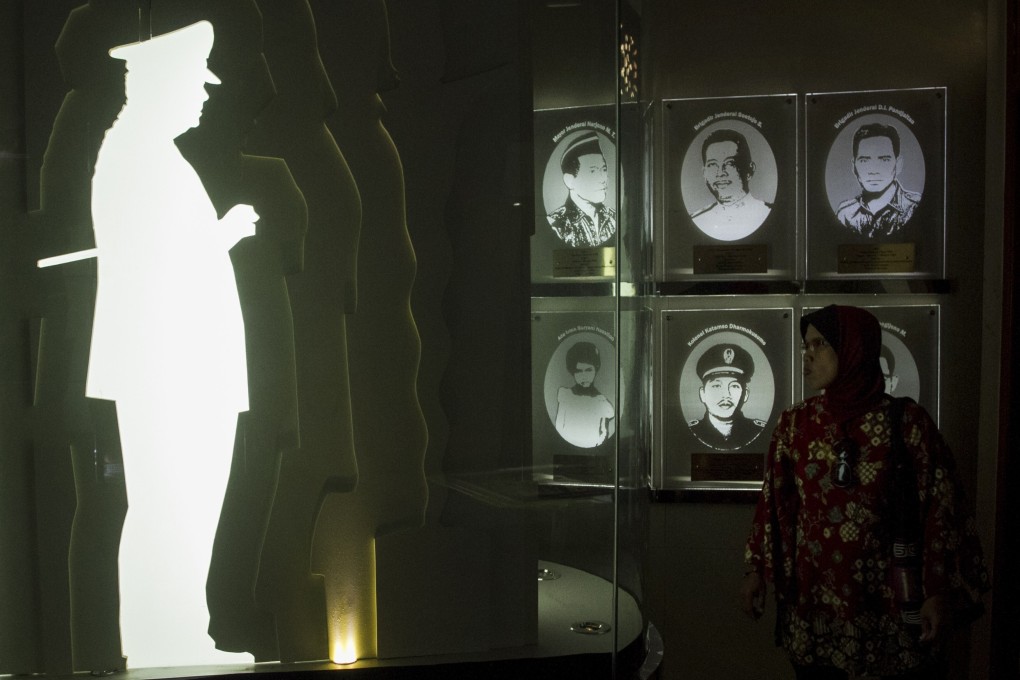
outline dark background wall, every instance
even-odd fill
[[[987,502],[987,470],[995,466],[995,438],[997,354],[982,350],[996,347],[999,284],[996,254],[989,253],[992,266],[986,267],[985,243],[1001,239],[1001,226],[993,215],[986,221],[986,132],[993,147],[999,130],[986,127],[989,12],[984,0],[913,2],[804,3],[793,0],[763,3],[739,0],[725,5],[647,0],[643,3],[645,99],[654,107],[661,99],[909,88],[941,85],[948,88],[947,143],[947,285],[938,294],[913,297],[942,305],[941,428],[955,452],[969,492],[981,502],[979,518],[990,550],[993,514]],[[780,652],[771,647],[773,610],[757,625],[741,619],[737,606],[743,546],[752,508],[745,504],[656,504],[652,510],[647,603],[650,619],[663,630],[667,650],[663,677],[754,679],[792,677]],[[863,296],[851,294],[816,298],[823,304],[835,300],[871,304],[907,299],[895,295]],[[967,673],[969,642],[958,639],[952,678],[985,677]],[[798,303],[817,304],[811,296],[800,296]],[[974,636],[988,635],[979,625]]]
[[[1001,238],[1001,228],[986,210],[986,140],[999,134],[989,123],[989,10],[984,0],[827,3],[737,1],[724,8],[714,4],[643,0],[643,98],[652,105],[666,98],[937,86],[948,87],[947,291],[936,296],[943,309],[942,428],[957,454],[968,489],[978,498],[980,511],[992,508],[982,486],[995,457],[994,423],[985,415],[996,410],[996,356],[985,351],[999,331],[993,319],[999,281],[985,244]],[[391,110],[390,130],[405,162],[410,229],[420,263],[413,301],[423,341],[423,407],[430,422],[429,472],[439,474],[448,437],[458,438],[456,465],[470,471],[477,442],[504,442],[502,449],[487,452],[486,468],[519,464],[519,426],[529,410],[519,407],[528,389],[509,378],[503,403],[487,403],[504,432],[467,425],[451,434],[455,403],[466,395],[444,384],[445,364],[456,350],[456,332],[466,339],[487,321],[509,331],[491,333],[501,341],[515,364],[527,359],[522,343],[529,291],[521,288],[520,251],[528,235],[511,205],[529,192],[520,180],[521,108],[531,106],[530,95],[523,99],[518,67],[505,69],[527,37],[514,31],[464,32],[452,18],[474,12],[473,26],[494,26],[506,21],[506,10],[469,2],[434,3],[390,0],[395,65],[405,78],[398,91],[383,97]],[[789,674],[781,654],[772,648],[770,613],[756,625],[741,619],[736,602],[744,538],[752,507],[745,504],[656,504],[652,507],[644,599],[650,620],[663,632],[666,645],[663,678],[786,679]],[[0,293],[0,334],[15,353],[0,355],[0,441],[6,452],[0,474],[0,512],[30,501],[3,484],[27,468],[27,419],[18,406],[30,391],[28,346],[16,339],[31,337],[22,311],[30,302],[11,261],[25,230],[24,136],[21,2],[0,2]],[[11,626],[22,638],[1,640],[15,651],[40,644],[36,621]],[[474,198],[467,190],[450,198],[452,179],[458,173],[483,187]],[[10,584],[26,562],[2,554],[3,581]],[[479,172],[479,157],[490,158],[496,147],[501,163],[495,172]],[[487,366],[483,356],[458,379],[469,385]],[[955,678],[980,678],[963,657],[954,668]],[[31,589],[14,588],[0,597],[4,605],[30,596]],[[457,276],[460,294],[443,300],[450,279]],[[496,277],[483,270],[494,261],[506,268]],[[492,317],[471,315],[477,309],[499,309]],[[445,221],[461,226],[461,233],[447,233]],[[977,657],[985,630],[975,629]],[[969,643],[960,640],[955,647],[966,657]],[[437,503],[429,505],[430,519],[444,507]],[[506,199],[497,205],[483,199],[494,194]],[[979,523],[990,526],[989,514],[979,514]],[[0,531],[22,532],[5,524]]]
[[[8,658],[22,654],[22,650],[37,648],[41,638],[36,622],[11,620],[10,612],[25,611],[36,605],[32,575],[37,565],[33,562],[34,547],[28,537],[30,520],[17,509],[30,505],[33,499],[20,481],[32,468],[28,414],[31,392],[28,365],[28,331],[25,313],[32,303],[17,271],[16,256],[24,237],[23,203],[24,183],[22,169],[24,149],[23,142],[21,44],[20,33],[14,28],[20,24],[19,3],[5,2],[0,5],[0,111],[0,262],[0,333],[0,346],[5,348],[0,355],[0,445],[6,454],[0,457],[0,516],[7,518],[0,526],[0,541],[12,554],[0,559],[0,600],[7,603],[0,612],[0,630],[16,633],[0,639],[0,657]]]

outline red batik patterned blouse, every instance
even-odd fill
[[[889,397],[882,398],[873,409],[840,425],[824,408],[824,397],[812,397],[783,413],[771,443],[762,494],[758,503],[745,555],[748,566],[774,585],[777,602],[777,643],[787,649],[794,664],[835,666],[854,674],[892,675],[920,665],[930,651],[917,642],[917,632],[902,623],[888,575],[892,563],[888,511],[892,480]],[[925,597],[941,594],[975,600],[988,589],[988,579],[972,517],[968,511],[951,453],[926,410],[908,401],[902,417],[901,433],[918,479],[918,499],[923,512],[923,584]],[[858,451],[853,462],[853,482],[844,489],[834,483],[837,441],[852,438]]]

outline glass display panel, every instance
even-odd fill
[[[862,305],[878,319],[882,329],[882,345],[880,361],[886,382],[885,392],[895,397],[909,397],[924,407],[938,424],[940,404],[940,305]],[[801,378],[801,388],[805,398],[818,393],[809,389]],[[814,311],[817,307],[803,309],[804,314]]]
[[[531,248],[533,279],[537,281],[560,280],[611,280],[616,271],[618,215],[617,176],[619,170],[615,129],[616,107],[602,106],[535,111],[535,230]]]
[[[615,464],[615,450],[619,411],[617,381],[618,372],[614,314],[610,312],[542,312],[533,314],[532,334],[533,428],[533,469],[536,479],[567,483],[612,484]]]
[[[770,96],[666,100],[663,104],[664,150],[663,191],[665,202],[662,247],[663,268],[667,279],[708,278],[754,278],[789,279],[795,276],[799,183],[797,173],[797,97],[791,93]]]
[[[793,340],[792,309],[784,308],[681,309],[668,306],[659,312],[661,346],[659,382],[660,451],[663,488],[700,489],[752,489],[761,486],[764,461],[772,431],[782,410],[792,403],[792,368]]]
[[[946,143],[946,88],[806,94],[805,98],[806,210],[807,278],[869,277],[941,278],[944,274],[945,241]]]

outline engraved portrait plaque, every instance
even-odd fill
[[[772,431],[782,410],[792,403],[792,309],[669,309],[659,312],[661,347],[660,403],[661,463],[664,485],[671,488],[693,488],[704,481],[734,489],[761,487],[763,463]]]
[[[531,240],[532,281],[562,281],[566,279],[589,279],[602,280],[615,276],[617,231],[619,222],[617,174],[619,170],[616,145],[615,114],[613,106],[596,106],[535,111],[535,146],[534,150],[535,204],[534,233]]]
[[[691,456],[692,464],[691,481],[695,482],[710,481],[728,481],[732,480],[751,481],[757,481],[764,478],[764,467],[765,457],[760,454],[720,454],[696,453]]]
[[[786,94],[773,96],[667,100],[663,102],[664,150],[664,192],[665,200],[661,250],[665,275],[668,279],[738,277],[775,278],[792,276],[795,260],[798,193],[797,168],[797,96]],[[757,248],[751,257],[748,246]]]
[[[885,380],[885,392],[895,397],[909,397],[925,407],[937,422],[940,404],[940,305],[876,305],[864,307],[877,318],[882,329],[882,344],[880,362]],[[817,394],[806,387],[801,379],[805,398]],[[806,314],[818,308],[803,308],[802,313]]]
[[[617,373],[614,316],[611,311],[551,311],[532,313],[533,467],[538,480],[606,481],[611,479],[619,405],[617,401]],[[584,300],[577,300],[577,309],[583,309]]]
[[[616,267],[616,247],[603,247],[598,248],[558,249],[553,251],[553,277],[611,277],[615,275]]]
[[[700,245],[694,246],[694,274],[708,274],[767,273],[768,251],[768,246],[763,244],[722,246]]]
[[[909,273],[915,271],[915,243],[905,243],[873,244],[846,244],[838,246],[838,273],[845,274]]]
[[[943,277],[945,242],[945,132],[946,88],[923,89],[807,94],[805,100],[806,196],[806,246],[808,278],[865,277]]]

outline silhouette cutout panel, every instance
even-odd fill
[[[117,548],[125,506],[115,411],[85,397],[89,342],[95,299],[95,259],[35,271],[30,280],[34,301],[31,317],[38,320],[38,333],[32,336],[32,348],[38,359],[34,371],[33,465],[39,580],[38,611],[43,643],[38,655],[44,671],[52,673],[123,668],[117,619]],[[33,267],[35,258],[79,251],[94,246],[90,212],[92,170],[102,137],[124,102],[123,62],[109,58],[108,48],[137,39],[137,15],[133,7],[96,0],[88,5],[66,1],[25,5],[25,33],[38,41],[25,40],[27,78],[32,79],[26,95],[28,131],[37,126],[46,132],[46,148],[39,177],[29,173],[28,185],[39,184],[40,207],[29,215],[30,243],[19,254],[22,265]],[[55,117],[32,103],[49,92],[60,107]],[[40,50],[64,80],[47,78],[36,50]]]
[[[396,85],[388,54],[385,4],[379,0],[323,7],[331,58],[327,70],[317,50],[315,25],[307,2],[237,0],[211,5],[191,0],[135,4],[96,0],[73,11],[58,46],[71,88],[54,123],[43,174],[41,183],[40,240],[25,263],[45,260],[38,277],[63,295],[44,320],[63,342],[39,342],[48,383],[45,391],[48,457],[44,487],[61,475],[59,512],[49,512],[63,532],[50,548],[48,579],[71,584],[71,595],[44,587],[59,615],[45,631],[59,630],[71,608],[71,634],[46,639],[53,648],[75,647],[73,671],[122,668],[120,633],[129,667],[227,662],[394,656],[376,641],[376,539],[386,538],[390,577],[403,578],[414,565],[395,563],[408,550],[429,552],[434,530],[407,536],[423,523],[428,493],[422,466],[428,437],[417,392],[421,341],[410,306],[417,262],[405,217],[403,163],[384,126],[380,91]],[[147,65],[145,55],[200,18],[213,34],[194,59],[176,57],[172,67]],[[389,599],[391,637],[412,639],[411,603]],[[146,590],[171,590],[158,621],[132,619]],[[497,550],[465,539],[458,549],[485,561]],[[178,89],[196,94],[185,111],[168,104]],[[165,612],[170,605],[187,607],[195,623]],[[470,649],[485,648],[488,632],[477,632]],[[473,620],[500,618],[487,606]],[[531,569],[512,569],[532,587]],[[143,76],[154,73],[161,85],[153,89]],[[148,115],[178,114],[165,124]],[[163,466],[146,476],[143,462]]]
[[[257,607],[273,613],[280,660],[293,661],[330,658],[326,580],[340,577],[311,565],[315,528],[326,497],[351,491],[358,483],[359,471],[355,453],[349,382],[348,315],[355,311],[358,244],[362,206],[352,174],[325,122],[338,104],[318,52],[315,21],[306,0],[275,0],[258,4],[263,20],[263,51],[277,91],[248,138],[246,151],[284,159],[307,207],[300,271],[288,271],[285,289],[292,318],[294,363],[293,374],[299,425],[297,441],[286,441],[280,452],[277,478],[260,557],[255,593]],[[356,607],[349,614],[361,616]]]
[[[174,144],[174,139],[199,124],[209,85],[221,82],[205,65],[215,37],[210,22],[198,22],[183,29],[112,49],[109,56],[126,61],[125,105],[102,142],[93,178],[92,211],[97,253],[97,292],[86,396],[116,401],[123,456],[128,509],[121,537],[119,559],[120,615],[123,650],[131,667],[187,665],[248,659],[216,650],[209,634],[205,588],[214,537],[229,474],[237,414],[248,409],[244,328],[229,251],[240,239],[254,235],[258,216],[250,205],[236,205],[220,219],[198,176]]]
[[[263,17],[252,0],[211,4],[201,0],[179,0],[159,4],[152,13],[153,30],[158,33],[202,17],[214,24],[216,40],[207,64],[223,81],[203,110],[202,124],[176,139],[177,146],[199,175],[219,215],[237,204],[252,204],[259,216],[256,237],[245,239],[230,251],[245,327],[249,410],[239,415],[230,476],[214,544],[206,591],[210,617],[209,631],[218,649],[250,652],[259,662],[281,659],[281,640],[308,639],[324,635],[325,623],[317,622],[314,609],[284,622],[276,601],[290,606],[295,599],[256,597],[258,582],[271,570],[263,560],[265,531],[273,508],[283,454],[298,446],[298,425],[293,318],[286,278],[301,271],[309,208],[285,160],[261,149],[254,155],[250,140],[255,131],[271,128],[285,146],[294,139],[295,126],[280,125],[277,113],[286,97],[275,88],[263,40]],[[296,564],[302,564],[300,549],[288,557]],[[278,590],[288,594],[284,583]]]
[[[385,3],[380,0],[357,0],[340,4],[316,3],[316,8],[327,12],[318,22],[321,47],[330,50],[325,68],[337,93],[338,108],[327,124],[350,167],[358,189],[362,213],[358,247],[357,309],[347,320],[347,339],[352,359],[349,368],[353,430],[359,481],[353,492],[331,494],[323,504],[313,547],[313,565],[327,575],[325,586],[330,619],[330,657],[338,661],[385,654],[376,640],[376,538],[401,530],[418,527],[423,523],[428,498],[423,466],[428,432],[418,400],[417,381],[421,347],[410,303],[416,268],[415,255],[406,224],[403,169],[398,152],[383,122],[384,109],[379,93],[396,86],[396,73],[390,61],[389,27]]]

